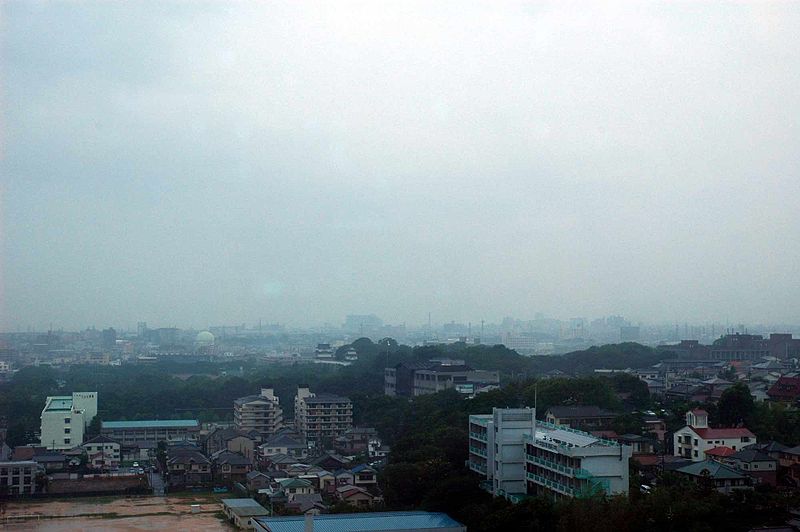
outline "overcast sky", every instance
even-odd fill
[[[507,315],[530,319],[536,311],[558,317],[622,314],[634,320],[718,320],[798,323],[800,304],[800,3],[539,3],[420,2],[316,3],[2,2],[2,151],[0,193],[2,253],[0,330],[55,327],[174,325],[183,327],[265,321],[299,325],[342,322],[346,313],[375,313],[392,323],[438,321],[497,321]]]

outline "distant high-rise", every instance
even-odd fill
[[[373,314],[368,315],[348,315],[342,328],[347,332],[365,335],[372,331],[379,329],[383,326],[383,322],[380,318]]]

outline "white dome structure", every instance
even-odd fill
[[[195,345],[199,347],[203,347],[210,346],[214,345],[215,341],[215,337],[211,332],[207,331],[203,331],[198,333],[195,340]]]

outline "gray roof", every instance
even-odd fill
[[[776,460],[763,452],[750,448],[746,448],[729,456],[728,459],[734,460],[747,463],[755,462],[770,461],[774,462]]]
[[[748,478],[746,475],[729,466],[725,465],[713,460],[706,460],[699,462],[695,462],[689,465],[677,469],[676,472],[698,477],[703,476],[705,472],[710,478],[717,479],[735,479]]]
[[[607,411],[597,406],[554,406],[549,408],[548,411],[558,418],[585,417],[600,417],[615,416],[614,412]]]
[[[229,507],[233,513],[241,517],[262,516],[268,515],[269,511],[252,498],[238,498],[234,499],[222,499],[223,505]]]
[[[306,448],[306,445],[299,440],[287,434],[280,434],[280,433],[270,438],[262,445],[268,447],[276,447],[299,448]]]
[[[217,464],[242,465],[251,465],[251,461],[246,458],[241,454],[225,450],[221,450],[213,454],[211,458]]]

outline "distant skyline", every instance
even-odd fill
[[[428,311],[446,321],[499,321],[504,315],[531,317],[537,312],[563,317],[620,314],[635,322],[796,323],[800,314],[800,153],[796,147],[800,132],[800,3],[524,3],[82,2],[2,2],[0,14],[0,330],[147,323],[198,327],[263,320],[298,326],[340,322],[347,313],[375,312],[388,323],[426,323]]]

